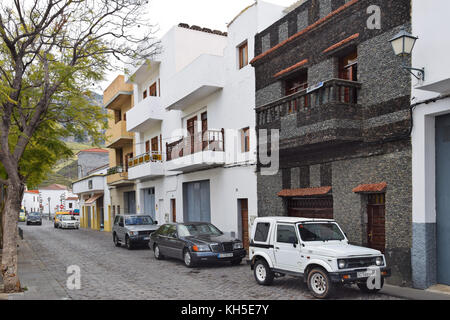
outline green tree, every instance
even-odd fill
[[[5,292],[21,291],[17,268],[17,223],[25,185],[34,185],[41,181],[49,169],[62,157],[69,156],[71,151],[59,139],[69,135],[86,133],[93,138],[94,142],[102,139],[101,131],[106,127],[106,119],[100,108],[89,102],[89,89],[95,82],[103,79],[105,71],[112,68],[111,60],[117,59],[136,62],[141,62],[154,55],[158,47],[152,36],[152,26],[148,24],[145,13],[146,3],[136,0],[2,0],[0,5],[0,169],[4,175],[0,182],[7,186],[3,223],[3,253],[1,267]]]

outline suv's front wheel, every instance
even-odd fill
[[[257,260],[254,266],[254,273],[255,279],[259,285],[268,285],[272,284],[274,278],[274,274],[273,272],[268,265],[266,261],[262,260]]]
[[[311,270],[308,274],[307,281],[308,287],[314,297],[322,299],[329,297],[332,293],[334,288],[330,278],[327,272],[320,268],[316,268]]]
[[[120,243],[117,235],[116,234],[115,232],[113,235],[113,241],[116,247],[120,247],[121,245],[121,243]]]

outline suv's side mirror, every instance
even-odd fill
[[[295,237],[290,237],[289,240],[289,242],[293,244],[294,248],[296,247],[298,243],[298,239]]]
[[[159,222],[155,220],[154,223],[154,225],[157,225],[158,223]]]

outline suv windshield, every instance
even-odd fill
[[[40,216],[40,213],[35,212],[31,212],[27,215],[32,216]]]
[[[125,218],[125,224],[128,225],[150,225],[154,224],[153,220],[152,219],[150,216],[130,216]]]
[[[338,226],[334,223],[307,223],[303,224],[299,224],[298,228],[299,228],[300,235],[303,241],[331,241],[335,240],[340,241],[345,239],[345,237],[342,233]]]
[[[214,225],[205,223],[206,224],[189,224],[179,225],[179,230],[178,228],[179,236],[190,236],[209,235],[218,236],[223,234],[220,230],[215,227]]]

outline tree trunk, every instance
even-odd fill
[[[1,270],[4,284],[4,290],[6,293],[17,292],[21,292],[21,287],[18,274],[17,233],[17,228],[22,197],[24,190],[24,184],[14,185],[10,183],[7,190],[4,212],[3,247],[1,266]]]

